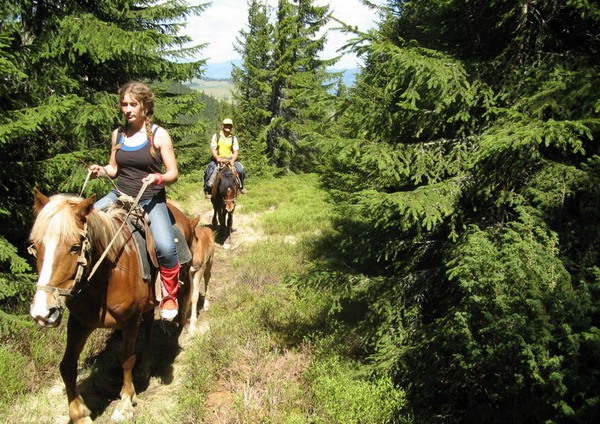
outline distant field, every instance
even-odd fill
[[[224,100],[232,100],[232,93],[233,85],[230,80],[213,80],[195,79],[190,83],[186,84],[191,88],[197,91],[202,92],[217,99]]]

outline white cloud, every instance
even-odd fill
[[[213,0],[212,4],[199,16],[190,17],[186,27],[183,32],[194,40],[194,44],[207,43],[207,47],[202,51],[200,59],[206,59],[212,63],[224,62],[240,58],[239,54],[234,50],[233,46],[241,30],[247,27],[247,0]],[[376,12],[363,5],[359,0],[317,0],[315,4],[322,5],[330,4],[333,16],[350,25],[355,26],[364,31],[375,26],[378,18]],[[349,36],[337,30],[329,30],[327,37],[327,44],[321,58],[331,58],[339,55],[336,51],[346,43]],[[357,64],[357,58],[353,55],[345,55],[335,66],[339,68],[354,68]],[[188,3],[196,5],[207,2],[200,0],[192,0]],[[269,4],[275,8],[278,0],[268,0]],[[328,28],[339,26],[336,22],[331,22]],[[382,4],[383,0],[373,2]]]

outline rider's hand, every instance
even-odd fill
[[[102,166],[95,164],[93,164],[88,167],[89,172],[90,171],[93,178],[98,178],[102,176],[106,176],[106,172]]]
[[[152,173],[154,174],[148,174],[142,181],[142,182],[147,183],[151,186],[154,185],[161,185],[163,182],[163,178],[162,174],[156,173]]]

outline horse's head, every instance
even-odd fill
[[[225,210],[230,214],[234,212],[236,204],[237,193],[237,189],[234,187],[228,187],[224,194],[223,198]]]
[[[222,197],[225,209],[228,213],[232,214],[235,209],[237,196],[238,192],[238,188],[236,178],[233,169],[233,164],[229,163],[226,167],[221,170],[221,174],[219,179],[219,183],[218,192]]]
[[[87,199],[82,199],[74,196],[56,195],[49,198],[35,189],[34,196],[34,211],[37,216],[30,235],[31,244],[29,250],[35,256],[38,275],[37,288],[30,309],[30,315],[40,326],[51,327],[56,327],[60,322],[65,305],[65,298],[71,295],[71,291],[79,278],[86,260],[86,251],[89,247],[86,231],[86,223],[88,214],[93,210],[95,195]]]

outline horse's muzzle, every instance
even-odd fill
[[[63,309],[59,307],[49,308],[45,317],[43,317],[38,314],[34,314],[32,307],[30,310],[30,314],[34,321],[41,327],[49,328],[53,328],[57,327],[60,323],[63,315]]]

